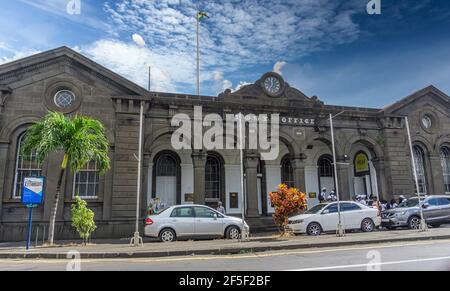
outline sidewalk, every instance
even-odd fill
[[[288,250],[346,246],[355,245],[397,242],[450,239],[450,228],[442,228],[438,229],[431,229],[427,232],[421,233],[417,231],[403,230],[368,233],[350,233],[345,237],[339,238],[331,234],[318,237],[298,236],[280,239],[277,235],[253,237],[249,242],[244,242],[224,240],[194,241],[183,241],[166,244],[153,241],[147,241],[143,247],[132,247],[128,245],[129,239],[96,241],[91,245],[84,247],[68,242],[61,242],[55,247],[40,247],[26,251],[23,243],[0,243],[0,259],[36,258],[51,259],[66,259],[67,253],[74,250],[80,252],[82,258],[98,259],[103,258],[140,258],[197,255],[218,255],[237,254],[278,250]]]

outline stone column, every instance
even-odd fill
[[[192,157],[194,168],[194,204],[205,204],[205,169],[207,157],[207,153],[202,151],[193,151]]]
[[[146,217],[147,212],[148,200],[148,195],[152,196],[150,191],[149,193],[148,189],[149,178],[148,176],[150,163],[151,153],[147,152],[145,152],[143,156],[142,178],[142,183],[141,188],[142,186],[141,197],[141,212],[144,218],[145,217]]]
[[[5,194],[5,175],[7,158],[8,150],[8,144],[4,143],[6,144],[0,144],[0,165],[4,165],[0,167],[0,223],[2,220],[2,205]]]
[[[349,193],[349,177],[348,172],[349,166],[343,163],[345,163],[349,162],[344,159],[338,159],[337,162],[338,181],[339,185],[340,199],[343,200],[348,200],[351,198]]]
[[[382,159],[375,159],[373,160],[372,161],[373,165],[376,171],[377,184],[378,188],[378,192],[381,198],[387,201],[389,201],[393,198],[392,196],[393,194],[391,189],[388,189],[386,177],[385,172],[385,161]]]
[[[300,155],[296,156],[293,157],[292,162],[295,185],[296,189],[297,188],[302,192],[306,192],[306,187],[305,168],[305,164],[306,156],[303,154]]]
[[[429,158],[431,171],[430,175],[431,181],[432,179],[433,186],[429,194],[436,195],[441,195],[445,194],[444,183],[443,172],[440,155],[436,154],[430,154]]]
[[[244,164],[245,162],[246,184],[247,206],[247,217],[251,218],[255,218],[261,216],[259,215],[258,196],[259,194],[257,190],[258,189],[257,184],[257,169],[259,161],[259,154],[252,152],[247,152],[245,156]]]

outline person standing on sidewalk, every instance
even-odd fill
[[[225,213],[226,211],[224,207],[223,206],[222,202],[220,200],[218,203],[217,211],[225,215],[227,213]]]
[[[320,203],[324,203],[326,201],[327,195],[327,189],[324,187],[322,190],[322,191],[319,196],[319,201]]]

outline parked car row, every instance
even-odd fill
[[[243,230],[249,231],[249,226],[239,218],[225,215],[209,207],[201,205],[180,205],[167,208],[155,215],[148,216],[145,222],[145,236],[156,238],[163,242],[171,242],[181,238],[216,238],[239,239]],[[345,230],[359,230],[363,232],[372,232],[379,227],[390,229],[405,227],[412,229],[419,229],[421,222],[421,207],[423,212],[426,223],[434,228],[450,222],[450,196],[425,196],[420,199],[416,197],[405,201],[397,208],[384,211],[380,214],[380,210],[376,208],[367,206],[353,201],[340,201],[341,223]],[[304,234],[317,236],[325,232],[335,232],[339,223],[338,202],[330,202],[316,205],[303,214],[290,217],[288,223],[288,229],[297,234]]]

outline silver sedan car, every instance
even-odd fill
[[[209,207],[201,205],[181,205],[169,207],[156,215],[148,216],[145,222],[145,236],[154,238],[158,238],[163,242],[172,242],[179,238],[203,238],[224,237],[230,239],[239,239],[243,228],[248,232],[249,226],[239,218],[227,216]]]

